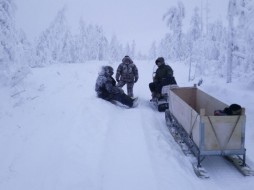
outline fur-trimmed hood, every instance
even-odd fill
[[[130,62],[128,63],[133,63],[132,59],[128,56],[126,56],[122,59],[122,63],[127,63]]]

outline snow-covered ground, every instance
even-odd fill
[[[139,97],[139,107],[131,109],[123,108],[97,98],[94,89],[95,81],[101,65],[108,64],[104,62],[90,62],[83,64],[62,64],[54,65],[44,68],[34,68],[31,73],[21,85],[8,89],[0,87],[0,190],[164,190],[168,189],[179,190],[240,190],[252,190],[254,185],[254,177],[244,177],[227,161],[219,157],[207,157],[202,164],[208,171],[211,179],[204,180],[197,178],[193,171],[189,158],[184,155],[170,134],[165,123],[164,114],[153,110],[149,104],[150,95],[148,84],[152,78],[152,71],[155,64],[151,61],[137,61],[136,64],[139,70],[140,78],[134,87],[134,94]],[[246,131],[247,163],[254,168],[254,150],[252,146],[254,142],[253,118],[254,108],[253,92],[244,83],[236,82],[229,84],[219,78],[203,78],[204,82],[200,88],[229,105],[233,103],[237,103],[245,107],[247,116]],[[194,82],[188,83],[188,68],[179,62],[171,65],[175,72],[175,76],[179,86],[192,86]],[[111,65],[116,69],[118,64]]]

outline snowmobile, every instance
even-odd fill
[[[154,95],[150,101],[153,107],[159,111],[159,112],[163,112],[169,108],[169,104],[170,92],[171,89],[178,88],[178,85],[174,84],[172,85],[167,85],[163,86],[160,94],[156,94],[155,97]],[[154,69],[153,74],[153,76],[152,76],[154,80],[155,73],[156,73],[154,68],[153,71]]]
[[[152,98],[150,101],[155,108],[160,112],[163,112],[169,108],[169,102],[170,94],[169,96],[170,90],[171,89],[178,88],[178,85],[174,85],[176,84],[172,85],[167,85],[162,87],[161,93]]]

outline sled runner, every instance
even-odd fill
[[[196,158],[196,162],[193,166],[195,173],[198,177],[205,178],[209,177],[208,173],[201,165],[202,160],[207,156],[223,156],[231,161],[243,175],[248,176],[254,175],[254,171],[246,164],[246,150],[244,146],[245,140],[245,127],[246,117],[244,108],[241,109],[240,114],[236,115],[215,115],[215,110],[222,110],[229,105],[227,105],[204,92],[194,86],[194,87],[175,88],[170,90],[169,99],[169,108],[165,112],[166,123],[173,137],[180,146],[185,154],[192,154]]]

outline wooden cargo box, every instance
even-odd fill
[[[173,115],[176,119],[182,126],[195,143],[199,150],[199,155],[244,155],[245,153],[244,143],[245,139],[245,124],[246,118],[243,107],[240,115],[233,115],[215,116],[214,113],[215,110],[222,110],[229,106],[224,103],[195,87],[184,87],[170,90],[169,106],[169,110]]]

